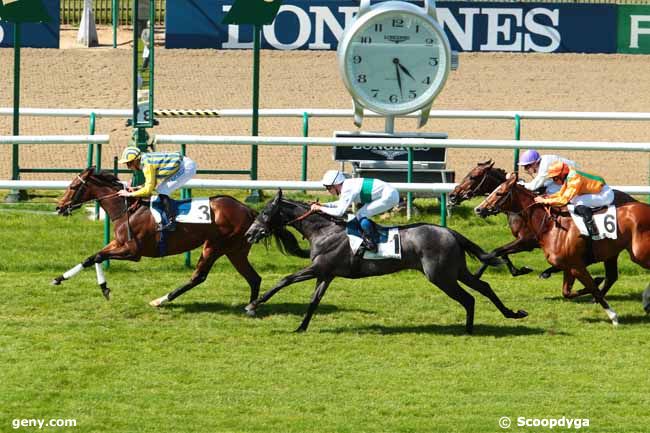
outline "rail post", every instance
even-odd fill
[[[521,136],[521,118],[519,114],[514,115],[515,125],[515,140],[519,141]],[[514,166],[513,170],[514,172],[518,172],[518,168],[519,156],[520,151],[519,148],[515,148],[517,149],[514,149]]]
[[[308,163],[308,145],[303,143],[302,150],[302,162],[301,181],[307,181]],[[303,133],[303,137],[309,137],[309,115],[306,111],[303,114],[303,127],[302,131]]]
[[[407,183],[412,183],[413,179],[413,148],[409,146],[407,150],[408,154],[408,160],[407,179]],[[407,194],[407,220],[410,220],[412,215],[412,203],[413,197],[412,192],[408,191]]]
[[[21,22],[14,22],[14,68],[13,103],[13,135],[18,137],[19,133],[20,92],[20,72],[21,28]],[[12,180],[20,180],[19,154],[19,144],[12,144]],[[10,203],[14,203],[27,199],[27,195],[25,190],[11,190],[4,201]]]
[[[112,29],[113,33],[112,36],[113,38],[112,47],[115,48],[117,47],[117,28],[119,19],[118,14],[119,4],[119,0],[112,0]]]

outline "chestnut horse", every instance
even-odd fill
[[[506,172],[502,169],[493,167],[494,163],[491,159],[480,163],[469,172],[448,196],[448,202],[450,207],[456,206],[465,201],[477,196],[486,196],[506,180]],[[533,270],[527,267],[516,268],[510,260],[507,255],[527,251],[531,251],[539,247],[537,240],[517,213],[508,213],[508,224],[515,239],[514,241],[495,249],[490,253],[504,260],[512,276],[525,275]],[[560,270],[554,267],[550,267],[540,274],[540,278],[549,278],[551,274]],[[486,269],[487,265],[483,265],[475,275],[479,278]]]
[[[618,256],[622,250],[627,250],[632,261],[650,270],[650,205],[636,201],[630,201],[617,204],[617,240],[607,239],[596,241],[581,236],[570,215],[534,201],[535,194],[517,184],[518,175],[512,174],[509,178],[486,198],[474,211],[480,216],[484,217],[502,212],[511,212],[519,214],[531,232],[535,234],[548,262],[564,271],[564,277],[562,293],[565,298],[572,298],[590,292],[606,311],[614,325],[618,324],[617,316],[604,299],[605,290],[601,291],[587,269],[589,263],[604,262],[606,267],[616,266]],[[571,288],[576,278],[586,287],[576,292],[572,292]]]
[[[117,192],[126,187],[119,179],[109,172],[104,171],[98,172],[91,166],[75,177],[58,203],[57,212],[66,216],[86,202],[96,199],[114,224],[114,239],[102,249],[54,280],[51,284],[58,285],[83,269],[95,265],[98,282],[105,298],[109,300],[110,290],[106,285],[101,264],[106,259],[138,261],[143,257],[161,257],[158,245],[161,236],[147,203],[133,198],[118,197]],[[230,196],[218,196],[209,198],[211,223],[193,224],[178,223],[175,231],[166,233],[167,237],[165,255],[173,255],[189,251],[203,244],[203,250],[190,281],[160,298],[151,301],[150,305],[157,307],[174,299],[204,281],[216,260],[224,254],[250,285],[250,302],[258,298],[261,278],[248,261],[248,254],[251,246],[243,236],[256,217],[256,212]]]

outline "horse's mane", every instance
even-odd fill
[[[110,171],[106,170],[102,170],[98,171],[93,166],[91,175],[93,176],[101,182],[109,184],[114,186],[118,186],[122,187],[122,184],[118,177]]]
[[[505,181],[507,174],[507,173],[504,169],[500,168],[491,167],[489,170],[490,173],[499,178],[504,180]]]
[[[322,212],[313,213],[309,218],[313,216],[322,218],[341,226],[346,226],[346,220],[340,217],[333,216]],[[309,204],[303,202],[290,200],[288,199],[282,198],[283,202],[290,204],[303,209],[307,212],[310,208]]]

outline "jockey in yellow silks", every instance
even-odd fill
[[[560,190],[556,193],[548,196],[535,198],[535,202],[546,204],[553,206],[563,206],[569,203],[575,205],[575,213],[583,217],[587,229],[592,237],[597,235],[597,229],[593,220],[593,213],[591,208],[610,205],[614,200],[614,192],[606,183],[602,177],[577,170],[562,161],[558,161],[549,167],[547,177],[551,179],[555,182],[562,185]]]
[[[136,147],[129,146],[125,149],[119,162],[126,164],[130,170],[142,170],[145,180],[144,186],[120,191],[118,195],[130,197],[149,197],[157,190],[162,204],[169,219],[169,223],[162,230],[173,230],[176,216],[169,196],[188,182],[196,173],[196,163],[191,159],[178,153],[169,153],[159,152],[143,153]]]

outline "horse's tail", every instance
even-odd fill
[[[284,253],[303,258],[310,258],[310,250],[303,250],[299,245],[297,240],[295,236],[284,227],[281,228],[273,232],[278,248]]]
[[[465,252],[466,252],[471,256],[490,266],[498,266],[504,264],[503,260],[486,252],[478,245],[459,233],[453,230],[449,229],[450,231],[459,243]]]

